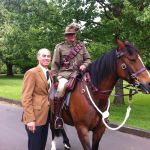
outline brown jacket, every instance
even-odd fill
[[[54,52],[54,54],[52,62],[51,68],[53,71],[55,76],[58,76],[59,75],[64,77],[68,79],[69,79],[70,76],[73,76],[73,73],[77,71],[78,71],[79,67],[80,66],[84,64],[87,67],[91,62],[90,56],[83,42],[77,42],[72,45],[68,45],[67,42],[62,42],[64,43],[61,43],[57,45],[56,46]],[[63,58],[65,58],[70,52],[71,48],[75,47],[77,43],[80,43],[82,45],[82,49],[80,51],[74,58],[69,61],[69,67],[67,68],[63,65],[62,64]]]
[[[43,125],[46,123],[48,116],[49,109],[48,90],[48,83],[46,78],[42,70],[39,66],[36,67],[29,70],[25,73],[23,81],[22,96],[22,102],[23,110],[22,121],[26,124],[35,120],[36,126]],[[51,73],[50,75],[50,76],[52,80]]]

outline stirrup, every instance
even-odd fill
[[[63,119],[60,117],[56,117],[54,124],[56,130],[57,129],[63,129]]]

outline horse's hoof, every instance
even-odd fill
[[[66,150],[70,150],[71,146],[69,143],[68,144],[64,144],[64,149]]]
[[[51,150],[56,150],[56,147],[52,147]]]
[[[56,150],[56,143],[57,142],[53,141],[51,143],[51,150]]]

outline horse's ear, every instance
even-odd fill
[[[121,51],[122,50],[125,48],[125,44],[118,38],[116,38],[116,43]]]

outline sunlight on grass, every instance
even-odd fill
[[[140,93],[134,96],[131,104],[131,110],[129,118],[126,123],[125,125],[133,127],[142,128],[148,130],[150,130],[150,97],[149,93],[148,95]],[[125,99],[125,105],[122,105],[116,106],[112,104],[111,103],[110,114],[110,118],[109,116],[110,122],[117,123],[119,125],[123,120],[125,116],[126,110],[126,109],[128,106],[127,96]]]
[[[4,76],[0,76],[0,97],[8,98],[11,99],[16,100],[20,100],[21,98],[21,92],[22,88],[21,90],[22,86],[21,88],[22,82],[22,76],[8,77]]]

